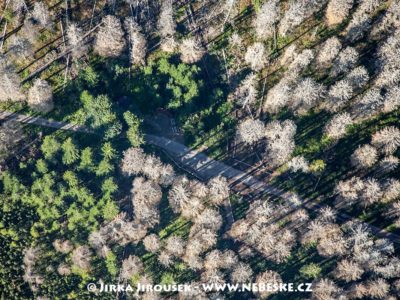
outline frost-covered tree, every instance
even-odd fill
[[[326,99],[323,106],[327,110],[331,112],[337,112],[343,108],[353,96],[353,88],[349,81],[345,79],[338,81],[333,85],[329,89]]]
[[[381,151],[383,153],[387,154],[391,154],[395,152],[400,145],[400,130],[397,128],[393,126],[388,126],[379,131],[374,134],[373,133],[371,144]]]
[[[264,103],[264,108],[266,112],[273,113],[278,113],[281,109],[287,105],[292,96],[293,89],[293,85],[290,81],[285,78],[284,77],[281,81],[269,90],[266,99]]]
[[[378,71],[378,75],[376,79],[376,84],[380,87],[389,87],[398,84],[400,81],[400,54],[399,50],[400,46],[400,30],[396,30],[380,47],[378,51],[378,59],[377,66],[379,67]]]
[[[267,270],[267,271],[258,274],[257,278],[256,276],[256,283],[259,284],[265,284],[267,283],[271,285],[278,284],[278,285],[282,283],[283,282],[281,276],[276,272],[271,270]],[[264,299],[277,292],[269,291],[267,290],[269,289],[265,289],[257,292],[256,293],[260,298]]]
[[[174,37],[176,30],[176,23],[174,19],[174,14],[173,10],[172,1],[164,1],[161,6],[160,11],[159,18],[157,24],[157,28],[159,32],[161,39],[161,47],[164,51],[169,52],[173,51],[176,47],[177,44]]]
[[[130,256],[122,261],[122,265],[120,275],[121,278],[125,280],[130,280],[133,276],[138,275],[142,275],[144,269],[143,264],[139,257],[132,255],[130,255]]]
[[[66,31],[67,43],[68,47],[71,48],[71,53],[73,58],[77,59],[78,58],[87,52],[88,48],[83,39],[83,33],[82,29],[72,22],[71,24],[69,24]]]
[[[46,113],[50,111],[54,108],[53,99],[53,93],[52,89],[50,85],[47,81],[40,79],[36,79],[33,84],[33,85],[29,90],[27,100],[28,105],[33,109],[40,112]]]
[[[135,175],[139,174],[142,170],[145,162],[146,156],[142,149],[140,148],[130,148],[123,153],[124,156],[122,162],[121,169],[123,173],[130,176],[131,175]]]
[[[288,77],[291,78],[295,78],[310,65],[313,60],[315,56],[315,52],[310,49],[305,49],[298,55],[296,57],[293,62],[289,65],[288,70]]]
[[[156,253],[160,248],[161,246],[159,238],[156,234],[150,234],[144,238],[143,243],[145,247],[146,250],[152,253]]]
[[[351,162],[353,166],[360,168],[369,168],[371,167],[377,162],[378,158],[378,151],[373,147],[369,145],[364,145],[355,150],[351,157]]]
[[[317,63],[321,66],[329,66],[332,62],[337,56],[342,48],[342,44],[339,39],[335,36],[326,40],[322,45],[320,49],[316,58]]]
[[[25,37],[14,34],[9,40],[8,47],[9,52],[8,53],[14,60],[19,61],[22,59],[25,59],[31,56],[33,56],[33,46],[30,41],[26,38]]]
[[[400,181],[392,178],[391,178],[384,182],[383,189],[384,192],[383,196],[386,201],[392,201],[400,197]]]
[[[361,13],[357,11],[353,16],[349,24],[346,29],[346,39],[353,43],[358,41],[362,39],[371,28],[372,24],[372,20],[370,16],[368,14],[362,13]]]
[[[326,19],[328,26],[333,26],[342,23],[349,15],[351,9],[354,3],[354,0],[330,0],[327,7],[326,14]]]
[[[180,237],[175,235],[172,235],[166,239],[165,250],[166,252],[172,256],[179,258],[180,257],[184,254],[185,248],[185,244],[184,240]]]
[[[264,132],[265,128],[263,123],[259,120],[254,120],[250,118],[240,123],[237,130],[237,133],[239,140],[247,144],[253,144],[257,142],[263,138],[264,136]]]
[[[324,133],[330,138],[334,140],[337,140],[345,136],[346,134],[347,129],[349,125],[353,124],[353,121],[349,113],[341,113],[336,115],[325,125]]]
[[[68,240],[62,240],[56,239],[52,244],[56,251],[61,253],[66,254],[72,251],[73,250],[73,246],[71,242]]]
[[[360,118],[367,118],[378,114],[382,111],[384,103],[383,102],[384,99],[379,90],[374,88],[369,90],[360,98],[353,104],[353,114]]]
[[[270,0],[263,4],[258,12],[257,11],[256,17],[253,22],[253,25],[255,29],[256,35],[258,39],[263,40],[267,39],[273,35],[276,29],[275,27],[279,20],[280,16],[280,9],[278,0]]]
[[[381,200],[383,194],[382,191],[381,186],[377,180],[372,178],[371,178],[364,181],[363,188],[360,192],[360,199],[365,207],[369,206]]]
[[[378,171],[382,173],[388,173],[394,170],[398,167],[400,162],[399,158],[396,157],[392,155],[390,155],[388,156],[383,158],[379,163]]]
[[[185,63],[195,63],[199,61],[203,56],[205,54],[205,50],[201,43],[198,39],[194,38],[187,38],[182,40],[180,46],[181,60]]]
[[[266,125],[265,135],[267,140],[266,153],[267,161],[273,166],[278,166],[285,163],[290,157],[293,151],[295,146],[294,139],[293,140],[296,130],[296,126],[292,120],[287,120],[283,122],[277,121],[273,121]]]
[[[388,113],[397,110],[399,107],[400,109],[400,87],[398,86],[394,86],[389,89],[384,98],[383,105],[383,112]]]
[[[92,252],[89,248],[89,247],[83,245],[73,250],[71,258],[74,267],[76,267],[85,271],[89,270],[91,266]]]
[[[50,13],[48,8],[44,2],[35,2],[34,5],[33,9],[31,13],[31,16],[36,23],[43,27],[48,27],[50,26],[52,21],[51,18]]]
[[[333,299],[338,298],[341,293],[341,289],[331,280],[327,279],[321,279],[314,283],[313,286],[312,299],[319,300]]]
[[[252,270],[249,265],[242,262],[239,262],[234,268],[232,271],[231,275],[231,279],[233,283],[247,283],[251,281],[252,274],[253,274]]]
[[[309,17],[319,10],[326,1],[304,0],[300,0],[298,1],[293,1],[289,3],[289,7],[280,21],[279,32],[280,34],[285,36],[290,33],[298,26],[302,23]]]
[[[347,282],[355,281],[361,278],[361,277],[364,272],[364,271],[356,262],[346,259],[342,259],[338,264],[335,271],[335,277],[339,279],[339,280],[343,280]]]
[[[131,63],[134,64],[145,65],[145,60],[147,49],[147,44],[146,40],[144,36],[141,32],[141,30],[139,26],[136,22],[133,17],[128,17],[124,22],[124,27],[128,34],[129,43],[130,57]]]
[[[325,88],[323,85],[316,82],[311,78],[305,78],[300,81],[295,88],[293,92],[292,97],[290,104],[291,109],[295,111],[296,113],[300,114],[304,114],[308,112],[312,108],[318,104],[321,99],[325,96]]]
[[[110,15],[108,15],[102,18],[102,24],[96,35],[94,47],[95,52],[104,57],[117,57],[121,54],[125,47],[124,33],[122,29],[121,23],[117,17]]]
[[[370,78],[369,74],[367,70],[364,66],[359,66],[355,68],[352,71],[346,75],[345,80],[347,80],[355,90],[359,90],[363,88],[366,85]]]
[[[332,77],[333,76],[337,76],[341,74],[349,72],[355,65],[357,62],[359,58],[359,54],[355,48],[348,46],[340,52],[336,59],[334,60],[333,65],[331,72]]]
[[[10,63],[6,58],[0,55],[0,102],[4,102],[9,100],[14,101],[20,101],[25,98],[21,90],[21,80]]]
[[[259,42],[257,42],[252,45],[248,47],[246,53],[244,57],[245,62],[248,64],[253,71],[260,71],[264,66],[267,61],[267,58],[266,60],[267,55],[266,50],[263,44]]]
[[[254,73],[250,73],[250,74],[246,76],[233,93],[229,96],[234,102],[243,107],[248,106],[250,107],[256,102],[258,93],[257,90],[257,83],[256,76]]]
[[[297,172],[301,171],[302,172],[307,173],[310,171],[309,168],[309,164],[307,160],[306,160],[304,156],[296,156],[291,159],[288,164],[288,168],[293,172]]]
[[[393,32],[394,31],[398,28],[400,27],[400,2],[396,1],[391,1],[393,2],[390,2],[389,6],[385,12],[383,17],[376,26],[375,25],[372,32],[372,36],[377,36],[378,34],[389,33]]]
[[[219,176],[212,178],[208,183],[209,195],[211,203],[215,205],[221,205],[225,199],[229,198],[229,186],[226,178],[221,176]]]

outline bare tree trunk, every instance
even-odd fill
[[[92,12],[90,23],[89,30],[90,31],[92,27],[93,20],[96,7],[97,3],[97,0],[94,0],[94,2]]]
[[[3,47],[6,34],[7,26],[8,24],[7,19],[4,26],[3,34],[1,40],[0,51],[3,50]]]

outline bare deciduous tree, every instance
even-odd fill
[[[320,280],[316,282],[313,286],[312,299],[319,300],[334,299],[338,297],[341,293],[341,291],[339,287],[331,280],[327,279],[320,279]]]
[[[36,79],[33,84],[33,86],[29,89],[27,101],[28,105],[33,109],[40,112],[46,113],[50,111],[54,108],[53,99],[53,92],[51,87],[47,81],[40,79]]]
[[[247,144],[253,144],[257,142],[263,138],[265,129],[264,124],[259,120],[254,120],[250,118],[249,118],[239,124],[237,131],[237,133],[239,140]]]
[[[324,131],[326,135],[330,138],[334,140],[337,140],[341,138],[346,134],[348,126],[354,123],[349,113],[342,113],[334,116],[326,125]]]
[[[383,107],[383,111],[384,113],[388,113],[397,110],[399,107],[400,109],[400,87],[398,86],[392,86],[387,93],[384,98]]]
[[[332,77],[333,76],[337,76],[341,74],[349,72],[355,65],[357,62],[359,58],[359,54],[355,48],[348,46],[340,52],[336,59],[335,58],[331,72]]]
[[[266,100],[264,104],[264,108],[267,112],[274,113],[278,113],[281,109],[287,105],[289,100],[292,96],[293,87],[290,81],[284,78],[281,81],[269,90],[267,96]]]
[[[354,3],[354,0],[330,0],[328,4],[326,14],[326,18],[328,26],[333,26],[341,23],[347,18]]]
[[[71,258],[73,265],[74,266],[85,271],[89,271],[91,266],[91,261],[92,253],[88,246],[83,245],[73,250]]]
[[[248,264],[241,262],[239,262],[234,268],[232,271],[231,276],[231,278],[232,282],[237,283],[247,283],[251,281],[252,275],[253,274],[252,270]]]
[[[270,0],[262,5],[259,11],[257,12],[256,17],[253,22],[253,24],[258,39],[262,40],[266,39],[270,37],[274,34],[276,24],[279,20],[280,16],[280,9],[278,0]]]
[[[14,101],[20,101],[24,99],[24,95],[21,91],[21,81],[19,77],[16,73],[14,69],[4,56],[3,58],[0,54],[0,102],[4,102],[9,100]]]
[[[277,272],[270,270],[268,270],[264,272],[259,274],[256,278],[256,283],[261,284],[270,284],[271,286],[275,284],[280,284],[283,282],[281,277]],[[268,291],[267,289],[264,291],[260,291],[256,293],[257,295],[263,299],[264,299],[273,294],[277,292]]]
[[[229,97],[231,99],[239,105],[243,107],[247,106],[251,106],[256,102],[258,93],[256,88],[257,84],[256,75],[253,73],[248,74],[236,89]]]
[[[41,25],[39,26],[45,27],[49,27],[51,24],[51,18],[50,13],[48,8],[44,2],[35,2],[34,5],[33,10],[31,13],[31,15],[35,22],[36,22]]]
[[[359,90],[363,88],[366,85],[370,78],[367,69],[363,66],[359,66],[355,68],[350,72],[350,73],[346,75],[345,80],[347,80],[355,90]]]
[[[331,86],[328,92],[324,106],[325,109],[331,112],[337,112],[343,108],[352,97],[353,95],[353,88],[349,81],[345,79],[343,80],[338,81],[333,85]]]
[[[111,15],[106,15],[102,20],[102,24],[96,35],[94,47],[95,52],[104,57],[117,57],[121,54],[125,47],[126,43],[124,37],[124,33],[122,29],[120,21],[116,17]]]
[[[399,158],[396,157],[392,155],[390,155],[385,157],[379,162],[379,166],[378,168],[380,173],[388,173],[396,169],[398,166],[400,162]]]
[[[297,172],[300,171],[306,173],[310,172],[309,171],[309,164],[307,160],[306,160],[304,156],[296,156],[291,159],[288,164],[288,168],[293,172]]]
[[[195,63],[199,61],[203,56],[205,54],[205,50],[204,48],[199,41],[195,38],[187,38],[183,40],[182,41],[180,45],[181,60],[185,63]]]
[[[130,148],[123,153],[124,156],[122,162],[121,168],[122,172],[129,176],[132,175],[136,175],[142,172],[143,166],[145,162],[146,156],[141,148]]]
[[[147,44],[146,40],[144,36],[141,32],[141,30],[139,26],[136,22],[133,17],[129,17],[124,21],[124,26],[128,34],[129,41],[130,57],[131,63],[134,64],[144,65],[147,51]]]
[[[319,51],[316,59],[317,63],[321,66],[329,66],[332,62],[337,56],[342,48],[342,44],[338,38],[336,37],[332,37],[328,39],[322,44],[322,45]],[[332,1],[330,2],[334,2],[336,1]]]
[[[373,147],[369,145],[365,145],[361,147],[360,147],[356,150],[354,152],[351,157],[351,162],[355,167],[362,168],[369,168],[371,167],[377,162],[378,158],[378,151]]]
[[[300,81],[295,88],[293,92],[292,97],[290,104],[291,109],[300,115],[305,114],[312,108],[317,105],[320,100],[325,96],[326,89],[323,85],[316,82],[310,78],[305,78]]]
[[[56,251],[61,253],[66,254],[72,251],[73,250],[73,246],[71,242],[68,240],[62,240],[56,239],[52,244]]]
[[[210,202],[215,205],[220,205],[222,204],[224,200],[228,198],[230,192],[228,183],[225,177],[219,176],[212,178],[208,183]]]
[[[289,120],[283,121],[285,122],[274,121],[268,124],[267,124],[265,133],[267,140],[266,155],[270,164],[275,167],[285,163],[290,157],[294,149],[295,145],[293,140],[296,130],[296,126],[293,121]]]
[[[339,262],[335,271],[335,277],[341,280],[343,280],[347,282],[355,281],[361,278],[361,277],[364,272],[364,270],[355,262],[350,260],[344,259]]]
[[[400,130],[397,128],[393,126],[388,126],[379,131],[374,134],[373,133],[371,144],[381,151],[383,153],[387,154],[391,154],[395,152],[400,145]]]
[[[129,280],[134,276],[137,275],[142,275],[144,268],[143,269],[143,264],[139,257],[132,255],[130,255],[130,256],[122,261],[122,265],[120,275],[122,279]]]
[[[249,65],[251,69],[255,71],[259,71],[264,67],[267,62],[266,56],[267,57],[266,51],[264,45],[261,43],[257,42],[252,45],[248,47],[246,53],[244,57],[245,62]]]
[[[72,49],[71,53],[73,58],[77,59],[81,56],[86,53],[88,49],[87,45],[85,45],[83,38],[83,34],[82,29],[75,24],[71,23],[67,28],[66,34],[68,47]]]
[[[159,237],[155,234],[150,234],[144,238],[143,243],[145,247],[146,250],[152,253],[156,253],[160,248],[161,247]]]
[[[176,23],[174,19],[174,15],[173,10],[172,1],[164,1],[162,5],[158,21],[157,26],[161,39],[161,47],[164,51],[168,52],[172,52],[176,48],[177,44],[174,37],[176,30]]]

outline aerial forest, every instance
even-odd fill
[[[304,300],[400,299],[400,1],[392,0],[0,0],[0,300],[114,299],[233,300],[239,299]],[[272,284],[278,285],[310,283],[310,290],[245,290],[225,288],[227,284]],[[187,290],[138,290],[138,285],[179,285],[201,286],[205,284],[212,287]],[[100,291],[103,285],[131,286],[133,290]]]

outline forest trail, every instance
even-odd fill
[[[206,181],[214,177],[221,175],[227,178],[230,182],[243,184],[253,191],[260,195],[267,194],[279,197],[289,202],[291,194],[271,186],[267,182],[261,181],[253,176],[209,157],[203,153],[189,148],[182,144],[163,137],[150,134],[146,134],[145,139],[147,143],[154,145],[166,151],[179,166],[194,172],[196,176]],[[84,126],[71,124],[69,123],[49,120],[39,117],[34,117],[26,115],[4,111],[0,111],[0,121],[12,119],[22,123],[30,124],[77,132],[92,133],[89,129]],[[372,234],[381,238],[386,238],[395,243],[400,243],[400,236],[377,227],[371,224],[362,222],[368,227]],[[232,209],[228,200],[224,207],[227,217],[226,231],[228,230],[234,221]],[[320,204],[305,202],[303,201],[303,206],[308,209],[317,210],[321,208]],[[340,211],[336,217],[343,222],[352,220],[354,218]]]

